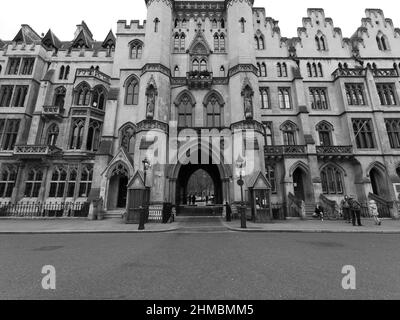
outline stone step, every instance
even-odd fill
[[[125,212],[125,210],[110,210],[105,213],[105,219],[122,219],[123,215]]]

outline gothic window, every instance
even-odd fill
[[[70,66],[67,66],[65,69],[64,80],[68,80],[69,75],[70,71]]]
[[[130,46],[130,58],[133,59],[140,59],[142,58],[143,46],[142,42],[135,40]]]
[[[271,185],[271,192],[274,194],[278,193],[277,192],[277,187],[275,170],[275,166],[273,165],[266,164],[266,176]]]
[[[10,151],[14,149],[18,134],[20,124],[20,120],[12,119],[0,119],[0,132],[1,146],[1,150],[3,150]]]
[[[101,86],[98,86],[93,89],[92,102],[92,107],[96,108],[100,110],[104,110],[106,98],[106,93],[105,89]]]
[[[174,26],[176,28],[180,27],[179,26],[179,19],[175,19]]]
[[[326,88],[311,88],[309,89],[309,93],[311,104],[311,108],[315,110],[326,110],[328,109],[328,105],[327,92]]]
[[[43,178],[43,174],[42,170],[38,169],[30,169],[27,176],[26,180],[25,187],[24,197],[29,198],[35,198],[39,197],[39,192],[42,184]]]
[[[182,22],[182,28],[186,28],[187,27],[187,23],[186,19],[183,19]]]
[[[225,51],[225,38],[224,34],[221,34],[220,37],[219,46],[219,50],[221,51]]]
[[[10,105],[14,89],[14,86],[10,85],[2,85],[0,89],[0,107],[9,107]]]
[[[217,33],[214,35],[214,51],[219,51],[219,45],[220,47],[219,41],[219,37]]]
[[[218,24],[216,19],[213,19],[212,22],[212,28],[214,29],[218,28]]]
[[[50,185],[49,198],[63,198],[66,187],[67,181],[67,172],[64,168],[60,167],[61,168],[54,168]]]
[[[274,145],[273,134],[273,123],[271,122],[264,122],[264,126],[265,144],[268,146],[272,146]]]
[[[342,173],[335,167],[331,165],[327,165],[321,172],[321,176],[322,188],[324,194],[342,194],[344,193],[343,182]]]
[[[54,146],[56,145],[59,133],[59,129],[58,125],[54,123],[48,128],[47,133],[47,137],[46,141],[48,146]]]
[[[318,72],[317,65],[314,63],[313,62],[312,69],[313,73],[313,77],[318,77]]]
[[[279,105],[280,109],[292,109],[291,101],[290,88],[278,88],[278,95]]]
[[[174,40],[174,49],[177,53],[179,51],[180,45],[180,38],[178,32],[176,35],[175,33]]]
[[[312,68],[310,63],[307,63],[307,73],[308,77],[312,77],[313,76],[312,73]]]
[[[138,104],[139,94],[139,84],[138,80],[134,77],[132,77],[127,83],[126,87],[125,98],[125,104],[128,105],[136,105]]]
[[[185,39],[186,37],[184,33],[182,33],[180,39],[180,48],[181,52],[184,52],[185,50]]]
[[[79,197],[88,197],[90,193],[92,184],[93,174],[93,168],[91,167],[86,166],[82,169],[80,182],[79,189]]]
[[[7,68],[7,72],[5,72],[9,75],[16,75],[18,74],[21,61],[21,58],[9,58],[8,66]]]
[[[271,109],[270,102],[269,92],[269,88],[260,88],[260,92],[261,106],[262,109]]]
[[[28,91],[29,87],[27,86],[16,86],[15,89],[14,97],[12,105],[14,107],[24,107],[25,101]]]
[[[326,51],[327,49],[326,44],[326,40],[324,36],[323,35],[319,36],[317,35],[315,38],[316,46],[318,51]]]
[[[383,83],[375,85],[377,86],[377,88],[379,97],[381,105],[386,105],[390,106],[391,105],[396,105],[397,103],[395,92],[395,85],[391,83]]]
[[[132,145],[132,141],[134,136],[135,131],[134,127],[130,125],[126,125],[121,131],[121,147],[123,148],[129,153],[134,151],[134,149]]]
[[[75,196],[75,192],[77,180],[78,174],[76,169],[74,168],[73,168],[69,170],[69,176],[67,186],[67,192],[66,196],[69,198],[73,198]]]
[[[84,83],[80,85],[79,86],[76,90],[76,105],[81,106],[88,106],[90,102],[91,90],[88,84]]]
[[[331,146],[333,145],[332,138],[332,133],[333,129],[332,125],[324,121],[323,121],[319,123],[316,128],[318,132],[319,136],[320,144],[322,146]]]
[[[154,23],[154,32],[157,33],[159,28],[159,24],[160,20],[157,18],[155,18]]]
[[[207,61],[203,59],[202,59],[200,63],[200,71],[207,71]]]
[[[387,132],[389,139],[391,148],[396,149],[400,149],[400,119],[385,119],[385,123]]]
[[[93,151],[95,152],[98,150],[100,142],[101,132],[101,128],[102,126],[100,122],[95,120],[90,120],[89,125],[87,137],[86,149],[89,151]]]
[[[277,66],[277,73],[278,77],[286,77],[288,76],[287,67],[286,63],[278,63]]]
[[[287,121],[281,126],[281,130],[283,134],[284,145],[288,146],[292,146],[297,145],[297,133],[296,135],[297,130],[297,126],[293,123],[289,121]]]
[[[256,34],[255,39],[255,49],[258,50],[264,50],[265,46],[264,38],[261,34],[261,36],[257,36]]]
[[[254,38],[255,43],[254,41],[255,47],[256,48],[254,49],[259,50],[260,43],[259,45],[259,39],[256,35]]]
[[[181,98],[179,105],[178,106],[178,127],[192,127],[193,123],[192,122],[192,118],[193,108],[190,97],[186,94]]]
[[[85,119],[79,118],[75,119],[73,119],[71,130],[70,141],[69,146],[71,150],[80,150],[82,146],[84,131],[85,123]]]
[[[17,174],[17,170],[13,167],[9,166],[11,167],[4,167],[0,174],[0,198],[11,198],[16,182]]]
[[[217,97],[215,95],[211,95],[206,105],[207,119],[207,127],[212,128],[217,128],[222,126],[222,109]]]
[[[345,84],[346,95],[347,99],[349,105],[364,105],[366,104],[364,96],[364,84],[350,83],[349,84]]]
[[[281,63],[277,63],[277,75],[278,77],[282,77],[282,67]]]
[[[320,63],[318,63],[318,75],[319,77],[323,77],[323,71],[322,64]]]
[[[386,51],[389,50],[388,42],[386,37],[383,35],[379,34],[376,38],[377,44],[378,45],[378,49],[382,51]]]
[[[59,80],[63,80],[64,79],[65,67],[63,66],[61,66],[59,74]]]
[[[246,21],[243,17],[239,20],[241,33],[245,33],[245,25]]]
[[[260,77],[261,77],[261,64],[259,63],[257,63],[257,76]]]
[[[225,21],[226,20],[222,19],[221,18],[220,25],[222,29],[225,28]]]
[[[30,75],[33,73],[33,69],[35,61],[35,59],[33,58],[25,58],[22,60],[22,64],[21,73],[23,75]]]
[[[353,119],[352,122],[353,126],[353,130],[356,142],[357,148],[362,149],[374,149],[375,147],[375,141],[373,129],[372,120],[370,119]]]
[[[54,102],[54,106],[58,107],[63,108],[65,103],[66,90],[65,87],[59,87],[55,89]]]
[[[196,58],[195,60],[193,60],[192,66],[192,70],[195,71],[200,71],[200,67],[199,62]]]

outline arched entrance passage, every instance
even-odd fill
[[[110,210],[117,209],[121,209],[126,208],[127,200],[127,187],[129,180],[129,175],[128,170],[122,163],[118,163],[113,170],[111,175],[109,179],[108,196],[107,208]]]
[[[195,165],[190,164],[186,165],[182,165],[179,171],[178,178],[176,184],[176,205],[188,205],[188,185],[190,180],[193,175],[200,170],[202,170],[207,173],[212,180],[213,184],[214,195],[215,199],[214,204],[219,205],[223,205],[223,194],[222,181],[219,169],[217,165]]]
[[[385,199],[389,197],[387,185],[385,176],[383,172],[375,167],[371,169],[369,173],[371,184],[373,194],[377,195]]]
[[[293,178],[294,194],[297,199],[306,201],[306,190],[307,186],[306,185],[306,181],[307,177],[305,172],[300,168],[298,168],[294,171],[293,176]]]

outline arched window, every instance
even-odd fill
[[[256,35],[254,38],[255,43],[254,41],[255,47],[256,48],[254,49],[259,50],[260,44],[259,43],[259,39]]]
[[[24,107],[25,101],[28,91],[28,86],[16,86],[15,91],[12,107]]]
[[[274,145],[273,141],[273,137],[272,122],[267,122],[269,123],[265,123],[264,127],[265,141],[266,145],[268,146],[272,146]]]
[[[283,134],[284,145],[288,146],[292,146],[297,145],[297,126],[293,123],[289,121],[287,121],[281,126],[281,130]]]
[[[121,142],[120,144],[122,148],[123,148],[129,153],[134,151],[134,146],[132,145],[132,141],[134,136],[135,130],[133,126],[131,125],[126,125],[122,128],[121,133]]]
[[[159,24],[160,20],[157,18],[155,18],[154,23],[154,32],[157,33],[159,28]]]
[[[193,59],[192,66],[192,70],[195,71],[200,71],[200,67],[199,62],[196,58],[194,61]]]
[[[323,73],[322,64],[320,63],[318,63],[318,73],[319,77],[323,77]]]
[[[67,66],[65,69],[64,80],[68,80],[69,75],[70,71],[70,66]]]
[[[174,71],[174,77],[179,77],[180,75],[180,71],[178,66],[175,66]]]
[[[139,96],[139,84],[138,80],[134,77],[130,77],[132,78],[128,80],[125,91],[125,104],[128,105],[136,105],[138,104]]]
[[[11,167],[6,167],[1,171],[0,178],[0,198],[11,198],[16,182],[17,175],[17,171],[14,167],[10,166]]]
[[[212,22],[212,28],[214,28],[214,29],[218,28],[218,24],[216,19],[213,19]]]
[[[187,27],[187,23],[186,19],[183,19],[182,22],[182,28],[186,28]]]
[[[219,50],[221,51],[225,51],[225,38],[224,34],[221,34],[220,37],[219,46]]]
[[[93,93],[92,101],[92,105],[94,108],[98,108],[100,110],[104,110],[106,98],[106,93],[105,89],[102,86],[98,86],[94,88]]]
[[[25,184],[25,189],[24,196],[27,198],[37,198],[39,195],[39,193],[41,186],[43,178],[43,173],[40,169],[34,170],[36,169],[30,169],[27,176]]]
[[[180,45],[180,39],[179,34],[175,34],[174,39],[174,49],[175,51],[179,51]]]
[[[277,63],[277,73],[278,77],[282,77],[282,67],[281,63]]]
[[[270,109],[270,105],[269,92],[268,88],[260,88],[260,92],[261,106],[262,109]]]
[[[317,35],[315,38],[315,40],[316,46],[318,51],[325,51],[327,50],[325,37],[322,34],[321,36]]]
[[[201,59],[200,66],[200,71],[207,71],[207,61],[203,59],[202,61]]]
[[[264,50],[265,46],[264,40],[263,36],[260,36],[259,39],[259,50]]]
[[[318,77],[318,73],[317,66],[314,62],[312,65],[313,69],[312,67],[313,73],[313,77]]]
[[[332,125],[326,122],[327,121],[322,121],[317,125],[316,130],[318,131],[320,143],[321,146],[331,146],[333,145],[332,138],[332,133],[333,129]]]
[[[178,106],[178,127],[184,128],[185,127],[192,127],[193,123],[193,117],[192,112],[193,114],[193,105],[192,105],[190,96],[188,94],[184,94],[181,98],[179,103]]]
[[[174,27],[177,28],[178,28],[179,24],[179,19],[175,19]]]
[[[388,42],[385,36],[380,34],[377,35],[376,39],[378,47],[378,49],[382,51],[386,51],[389,50]]]
[[[220,24],[221,28],[225,28],[225,20],[223,19],[221,19]]]
[[[206,110],[207,116],[206,121],[208,129],[209,128],[217,128],[222,127],[222,107],[217,96],[213,94],[208,98],[208,102],[206,104]]]
[[[399,149],[400,147],[400,120],[398,119],[385,119],[386,128],[388,135],[391,148],[395,149]]]
[[[286,63],[283,63],[282,66],[282,75],[283,77],[287,77],[288,75],[287,67]]]
[[[52,198],[62,198],[64,197],[64,193],[66,189],[67,179],[67,171],[63,168],[56,168],[53,170],[52,179],[50,185],[49,197]]]
[[[90,92],[90,88],[88,84],[84,83],[80,85],[76,91],[76,105],[81,106],[85,106],[89,105],[90,101],[90,96],[91,96]]]
[[[61,66],[59,76],[59,80],[63,80],[64,78],[65,67],[63,66]]]
[[[47,145],[50,146],[54,146],[56,145],[59,133],[59,129],[58,125],[54,123],[48,128],[47,133]]]
[[[332,165],[328,165],[321,171],[321,175],[322,189],[324,194],[342,194],[344,193],[343,182],[342,174],[340,170],[333,166]]]
[[[135,41],[131,43],[130,48],[130,58],[133,59],[140,59],[142,58],[143,46],[142,42],[135,40]]]
[[[261,65],[261,76],[263,77],[267,77],[267,71],[266,64],[263,62]]]
[[[220,47],[219,41],[219,37],[217,33],[214,35],[214,51],[219,51],[219,45]]]
[[[239,20],[241,33],[245,33],[245,23],[246,21],[243,17]]]
[[[180,39],[180,48],[181,52],[184,52],[186,45],[185,46],[185,41],[186,37],[184,33],[182,33]]]
[[[311,64],[309,63],[307,63],[307,73],[308,77],[312,77],[312,71]]]
[[[80,182],[79,189],[79,197],[85,197],[85,198],[89,196],[91,190],[93,175],[93,168],[91,167],[86,166],[82,169]]]
[[[66,90],[65,87],[59,87],[55,89],[54,100],[54,106],[61,108],[63,108],[65,103]]]
[[[69,146],[71,150],[77,150],[81,149],[83,140],[84,129],[85,123],[85,119],[81,119],[79,118],[73,120],[71,128],[70,142]]]
[[[259,63],[257,63],[257,76],[260,77],[261,77],[261,64]]]
[[[68,198],[72,198],[75,197],[75,191],[77,180],[78,174],[76,169],[72,168],[71,168],[69,172],[68,184],[67,185],[67,196]]]
[[[88,132],[87,136],[87,140],[86,149],[89,151],[97,151],[99,147],[100,142],[101,130],[101,123],[98,121],[94,120],[90,120]]]

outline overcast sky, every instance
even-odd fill
[[[18,31],[21,24],[29,24],[38,34],[45,33],[50,27],[62,41],[72,40],[76,25],[84,19],[94,35],[94,39],[102,42],[111,28],[115,32],[117,20],[146,20],[146,9],[144,0],[66,0],[62,1],[54,0],[20,0],[8,1],[2,0],[0,10],[1,14],[0,21],[0,39],[12,40]],[[279,21],[282,36],[289,37],[297,36],[297,27],[301,26],[302,17],[306,16],[307,8],[324,8],[326,16],[332,18],[335,26],[341,28],[345,37],[350,37],[360,25],[360,21],[365,15],[364,8],[379,8],[383,10],[386,17],[393,20],[395,27],[400,27],[400,0],[315,0],[255,0],[255,7],[265,7],[267,15]]]

